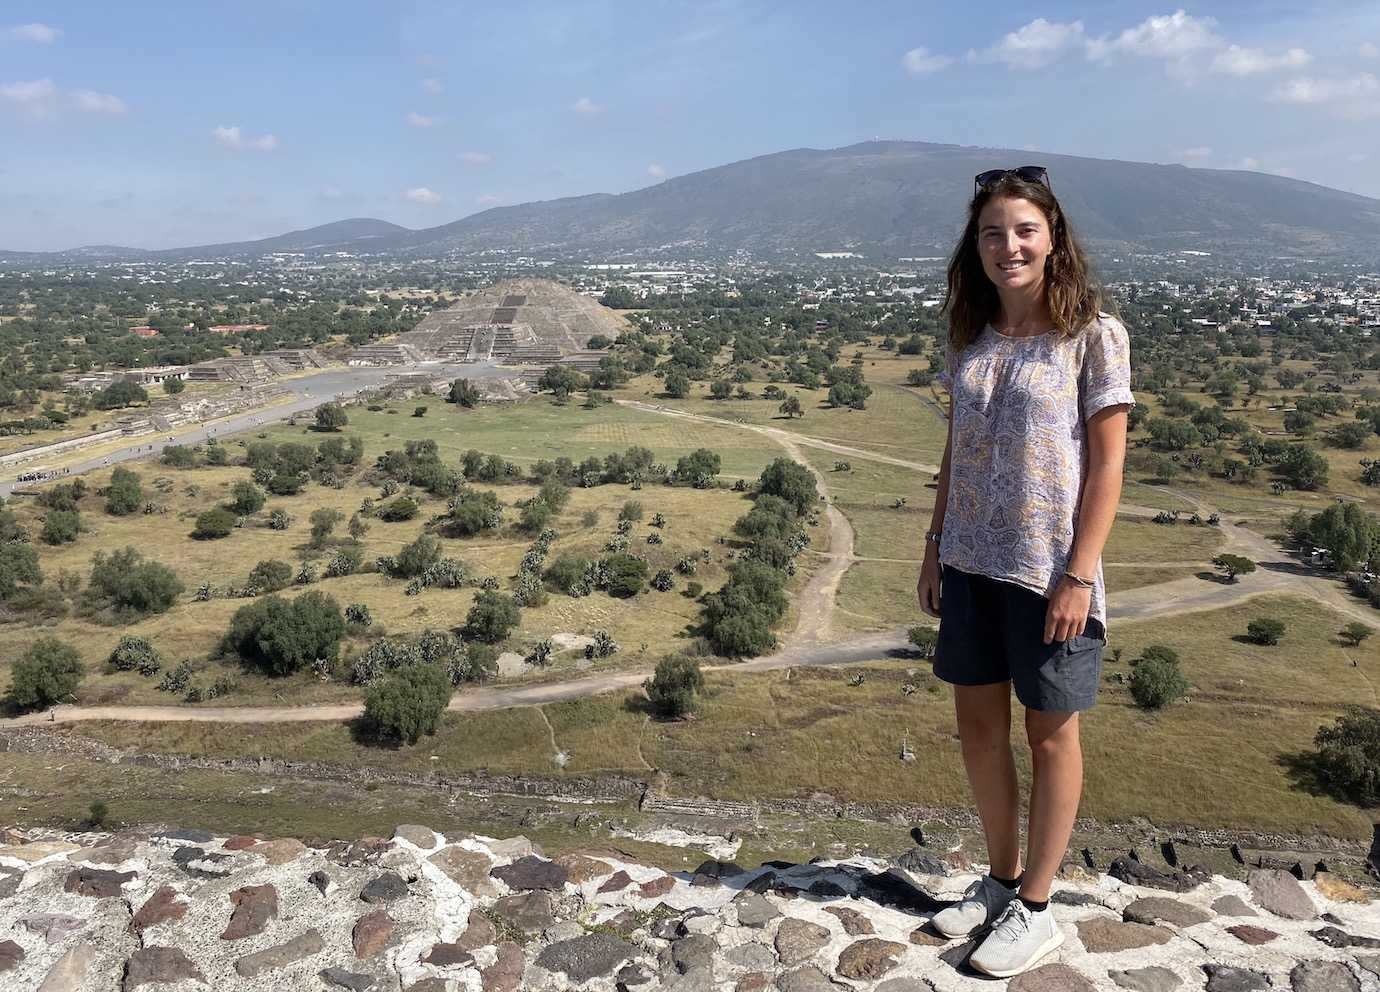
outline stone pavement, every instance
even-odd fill
[[[445,837],[423,826],[403,825],[391,837],[311,845],[290,838],[220,837],[196,830],[60,835],[0,831],[0,988],[49,992],[237,990],[349,989],[358,992],[506,992],[573,989],[594,992],[973,992],[980,989],[1047,992],[1291,989],[1295,992],[1380,992],[1380,915],[1370,891],[1325,870],[1311,870],[1305,882],[1283,868],[1252,868],[1239,880],[1192,867],[1164,870],[1121,856],[1103,874],[1067,863],[1055,884],[1052,906],[1066,942],[1034,970],[1009,981],[989,979],[965,967],[974,942],[943,939],[925,924],[976,875],[956,852],[915,848],[891,862],[866,857],[745,867],[712,860],[675,874],[635,862],[613,847],[548,858],[527,838]]]

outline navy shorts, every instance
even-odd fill
[[[941,565],[940,622],[933,671],[938,678],[955,685],[976,686],[1011,681],[1021,705],[1033,710],[1067,712],[1086,710],[1095,704],[1106,632],[1098,620],[1089,616],[1082,634],[1044,644],[1044,631],[1049,600],[1045,596],[1015,584]]]

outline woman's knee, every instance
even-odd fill
[[[1053,712],[1026,710],[1026,728],[1029,747],[1034,755],[1056,756],[1080,749],[1078,712]]]
[[[1011,718],[1010,703],[1010,682],[993,685],[955,687],[955,710],[960,738],[965,746],[995,746],[1009,743]]]

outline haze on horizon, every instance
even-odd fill
[[[876,137],[1012,148],[1105,158],[1272,172],[1380,198],[1380,6],[1361,10],[1340,2],[1211,2],[1184,9],[1152,3],[1053,3],[1016,10],[925,9],[891,0],[867,6],[867,17],[829,3],[515,3],[477,8],[423,0],[383,11],[359,2],[251,0],[210,10],[151,0],[114,9],[85,0],[61,7],[19,0],[0,19],[0,217],[0,250],[56,250],[97,243],[162,248],[267,237],[352,216],[376,217],[413,228],[442,224],[495,205],[638,188],[674,176],[793,147],[836,147]]]

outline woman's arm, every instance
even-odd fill
[[[1126,445],[1128,405],[1118,404],[1102,408],[1087,421],[1088,469],[1080,499],[1078,524],[1067,570],[1092,579],[1114,521],[1121,493]],[[1087,620],[1091,591],[1068,580],[1060,582],[1051,598],[1046,620],[1045,643],[1082,633]]]
[[[936,618],[940,617],[940,576],[938,558],[938,545],[927,538],[924,542],[923,560],[917,585],[917,594],[922,611]],[[937,532],[942,530],[946,510],[953,424],[953,400],[950,394],[948,435],[938,477],[934,509],[930,529]]]

